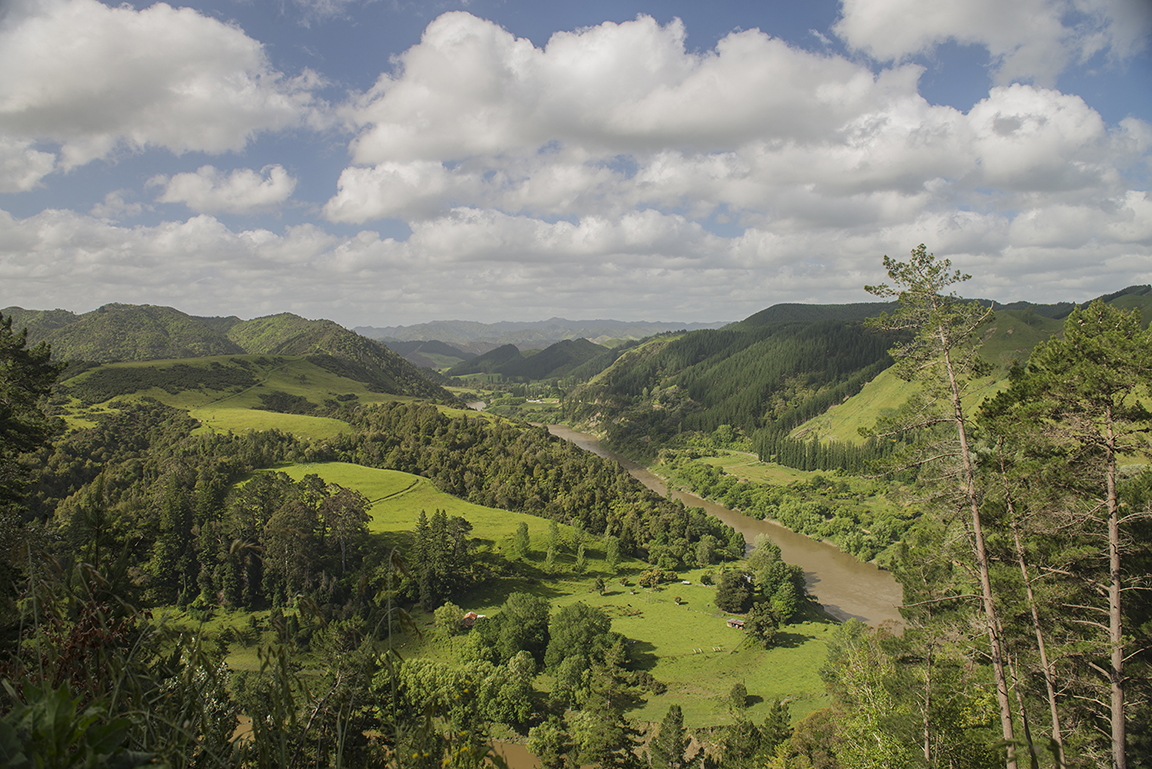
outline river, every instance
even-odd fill
[[[772,521],[759,520],[733,511],[689,493],[674,490],[673,496],[691,507],[700,507],[741,533],[750,545],[759,534],[767,534],[780,547],[783,560],[803,568],[809,593],[819,601],[830,615],[841,620],[855,618],[874,626],[887,621],[898,623],[902,621],[897,608],[902,602],[902,589],[890,572],[879,569],[875,564],[862,562],[831,544],[809,538]],[[640,465],[601,446],[594,436],[578,432],[562,425],[548,425],[551,433],[595,454],[618,461],[635,477],[651,489],[664,496],[668,491],[664,481]]]

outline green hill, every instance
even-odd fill
[[[995,319],[983,330],[981,356],[995,367],[992,376],[972,389],[967,401],[969,409],[975,410],[985,398],[997,392],[1007,384],[1007,371],[1013,362],[1025,365],[1034,346],[1061,332],[1064,317],[1077,305],[1070,303],[1039,305],[1020,302],[1009,305],[996,305]],[[886,371],[870,382],[858,393],[798,426],[792,432],[793,437],[809,440],[815,437],[822,441],[844,442],[858,445],[863,442],[858,431],[860,427],[872,427],[884,410],[897,408],[908,400],[912,386]],[[1152,286],[1133,286],[1099,299],[1127,310],[1139,310],[1145,323],[1152,319]]]
[[[173,308],[148,305],[109,304],[79,316],[62,310],[37,312],[33,311],[12,312],[15,326],[27,326],[31,343],[46,341],[52,346],[53,357],[59,360],[81,360],[95,362],[106,362],[124,360],[154,360],[244,353],[244,349],[202,321]],[[19,307],[4,311],[5,316]]]
[[[476,357],[477,353],[463,351],[445,343],[437,340],[426,341],[422,340],[406,341],[390,340],[379,340],[390,349],[403,357],[414,365],[422,368],[445,369]]]
[[[13,317],[15,327],[27,327],[32,345],[44,341],[51,345],[54,359],[103,363],[130,361],[182,360],[215,356],[247,354],[306,357],[311,363],[342,377],[362,382],[374,391],[452,401],[452,395],[423,375],[419,369],[379,343],[363,337],[328,320],[309,320],[287,313],[242,322],[236,316],[208,318],[190,316],[174,308],[145,305],[108,304],[94,311],[78,315],[64,310],[38,311],[10,308],[2,312]],[[179,374],[162,388],[181,378]],[[199,373],[184,371],[201,378]],[[155,379],[153,372],[145,377]]]
[[[861,323],[835,320],[808,323],[792,322],[737,324],[724,329],[692,332],[668,338],[626,352],[596,378],[570,395],[571,413],[584,424],[605,430],[609,444],[647,456],[684,431],[712,432],[722,425],[734,426],[748,435],[767,429],[783,432],[851,395],[889,364],[886,352],[892,340],[866,331]]]
[[[1108,303],[1125,310],[1137,309],[1141,314],[1142,323],[1146,326],[1152,323],[1152,285],[1135,285],[1101,298]]]
[[[417,368],[380,343],[361,336],[329,320],[309,320],[287,313],[238,322],[229,329],[228,338],[252,354],[287,355],[306,356],[312,363],[342,376],[364,382],[383,392],[449,400],[454,400],[444,389],[428,380]]]
[[[774,323],[787,322],[852,321],[860,321],[894,309],[895,303],[871,302],[835,305],[814,305],[787,303],[774,305],[730,326],[730,328],[753,329]]]
[[[762,452],[782,457],[789,438],[859,444],[858,427],[873,425],[883,409],[899,407],[909,396],[908,386],[883,372],[889,363],[886,352],[893,340],[864,330],[861,320],[892,309],[891,303],[862,303],[842,305],[776,305],[722,329],[690,332],[622,352],[594,378],[568,395],[567,412],[585,426],[603,433],[611,446],[642,456],[652,456],[686,432],[710,433],[725,424],[738,429]],[[1002,386],[1012,362],[1025,363],[1033,347],[1059,332],[1074,303],[1036,304],[1021,302],[1005,305],[979,300],[996,308],[996,318],[983,331],[981,354],[994,366],[995,374],[971,394],[971,409]],[[1121,307],[1134,308],[1152,317],[1152,287],[1134,286],[1102,298]]]
[[[167,405],[187,411],[207,429],[221,432],[277,429],[297,435],[326,439],[349,428],[344,422],[323,415],[336,405],[384,403],[402,397],[371,390],[364,382],[343,377],[298,356],[257,356],[241,355],[159,361],[135,361],[104,364],[80,369],[57,384],[54,401],[75,427],[89,426],[94,416],[121,399],[153,398]]]
[[[487,374],[499,373],[501,367],[510,364],[515,364],[523,360],[523,356],[515,345],[507,344],[470,359],[454,366],[446,372],[448,376],[464,376],[481,373]]]

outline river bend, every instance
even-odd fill
[[[741,533],[750,545],[759,534],[767,534],[780,547],[783,559],[803,568],[809,593],[821,603],[829,614],[841,620],[855,618],[875,626],[887,621],[901,623],[898,607],[902,602],[902,589],[890,572],[879,569],[875,564],[862,562],[829,543],[815,540],[791,530],[773,521],[759,520],[733,511],[689,493],[676,490],[672,495],[692,507],[700,507]],[[601,446],[596,438],[561,425],[548,425],[551,433],[595,454],[618,461],[635,477],[657,493],[665,495],[668,490],[663,480],[640,465]]]

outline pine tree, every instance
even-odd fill
[[[1143,329],[1138,311],[1125,312],[1098,300],[1087,307],[1074,310],[1065,321],[1063,337],[1053,338],[1034,349],[1026,370],[1015,377],[1009,390],[991,407],[1028,426],[1024,449],[1045,459],[1046,472],[1054,484],[1069,491],[1064,512],[1057,513],[1097,546],[1086,564],[1091,588],[1083,591],[1087,603],[1093,594],[1106,595],[1106,606],[1079,608],[1101,610],[1108,618],[1107,627],[1089,618],[1082,625],[1100,627],[1104,632],[1107,663],[1094,665],[1107,679],[1112,766],[1116,769],[1125,769],[1127,733],[1125,660],[1126,654],[1123,596],[1135,576],[1124,571],[1125,527],[1145,512],[1124,510],[1119,485],[1120,457],[1149,453],[1148,435],[1152,432],[1152,415],[1138,399],[1152,383],[1152,331]]]
[[[673,704],[662,721],[656,736],[652,741],[650,751],[650,764],[653,769],[683,769],[691,764],[694,757],[688,755],[690,738],[684,726],[682,712],[679,705]]]
[[[947,424],[954,431],[956,442],[951,452],[960,463],[959,475],[954,480],[959,506],[967,508],[968,523],[966,530],[981,588],[984,623],[988,637],[1008,769],[1016,769],[1015,737],[1000,619],[994,597],[977,481],[975,456],[970,439],[970,426],[962,402],[970,379],[988,373],[987,365],[980,359],[974,339],[977,329],[993,317],[992,310],[976,302],[963,302],[955,293],[941,294],[945,290],[972,277],[953,270],[949,259],[937,260],[922,244],[912,250],[910,262],[900,262],[885,255],[883,263],[896,289],[885,284],[864,287],[878,297],[899,297],[899,309],[869,321],[870,328],[912,335],[909,341],[899,343],[889,351],[896,362],[892,370],[902,379],[921,385],[917,412],[895,428],[899,431]]]

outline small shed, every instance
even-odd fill
[[[735,618],[729,618],[727,621],[728,628],[729,627],[735,628],[743,630],[745,627],[745,622],[743,619]]]
[[[465,614],[461,620],[461,626],[465,628],[472,628],[479,616],[476,612],[470,611]]]

